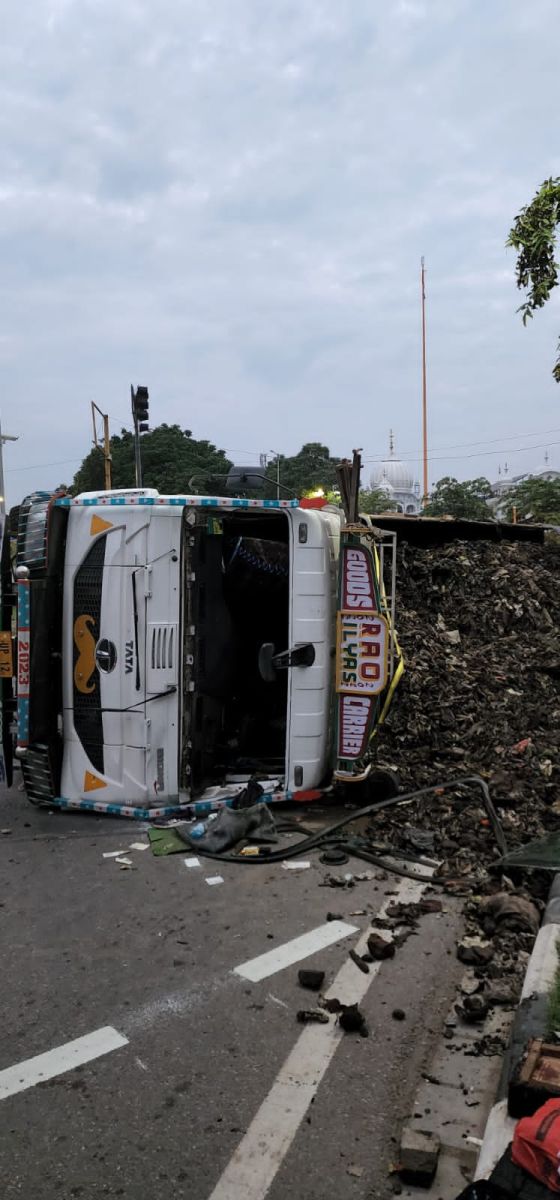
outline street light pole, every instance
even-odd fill
[[[4,480],[3,457],[3,447],[5,442],[14,441],[19,440],[17,436],[5,435],[1,433],[1,426],[0,428],[0,515],[5,515],[6,509]]]

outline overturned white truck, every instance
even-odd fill
[[[277,794],[300,797],[334,785],[364,785],[373,764],[375,731],[386,712],[402,667],[394,626],[395,535],[373,528],[367,517],[348,527],[341,509],[320,501],[272,500],[183,495],[163,496],[151,489],[78,495],[35,493],[20,505],[17,537],[17,627],[16,648],[17,752],[27,795],[35,803],[126,812],[168,811],[254,775]],[[4,728],[11,699],[10,670],[3,672]],[[4,641],[8,637],[8,577],[3,569]]]

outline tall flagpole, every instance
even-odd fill
[[[422,312],[422,419],[423,441],[423,505],[427,504],[429,494],[428,471],[428,447],[426,369],[426,331],[425,308],[425,264],[423,255],[421,261],[421,290]]]

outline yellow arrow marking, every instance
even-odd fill
[[[106,783],[90,772],[86,770],[84,776],[84,783],[83,788],[84,792],[87,792],[107,787]]]
[[[94,536],[113,527],[113,524],[96,515],[91,515],[90,536]]]

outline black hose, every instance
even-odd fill
[[[337,831],[356,820],[395,805],[412,802],[424,796],[435,795],[460,787],[473,786],[480,788],[487,813],[499,848],[504,856],[507,852],[507,845],[501,825],[489,793],[488,784],[480,777],[473,774],[392,797],[386,800],[372,803],[345,816],[325,830],[301,840],[297,845],[262,856],[247,856],[231,853],[213,853],[196,844],[188,842],[203,857],[222,862],[231,862],[255,865],[263,865],[282,862],[320,846],[326,839],[330,840]],[[403,873],[400,869],[396,869],[381,858],[378,865],[397,874]],[[419,875],[411,875],[412,878],[421,879]]]

